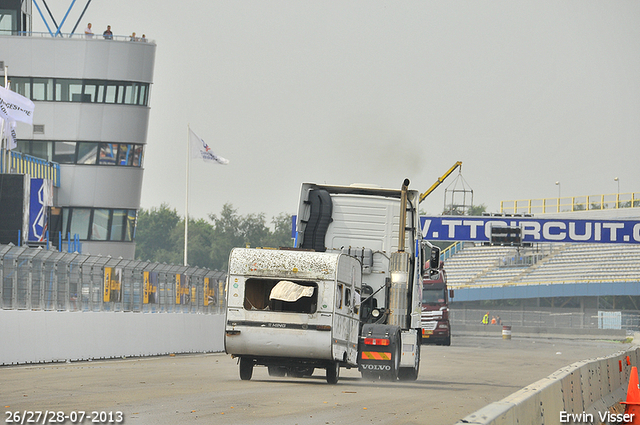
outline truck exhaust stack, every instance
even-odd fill
[[[392,253],[390,257],[390,262],[389,269],[391,280],[391,285],[389,295],[389,316],[388,323],[403,328],[407,328],[408,306],[409,276],[410,270],[410,258],[409,253],[405,252],[406,215],[407,207],[407,192],[409,184],[409,179],[405,179],[402,186],[401,191],[400,214],[398,240],[398,252]]]

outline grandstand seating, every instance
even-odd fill
[[[453,286],[460,285],[473,284],[477,278],[490,271],[496,269],[504,258],[516,256],[516,248],[508,247],[490,247],[479,245],[477,246],[471,243],[466,243],[463,249],[445,261],[445,268],[449,285]]]
[[[635,245],[597,244],[557,244],[538,247],[540,254],[529,265],[519,264],[532,255],[532,250],[521,249],[519,253],[521,258],[517,258],[518,252],[516,248],[509,247],[477,246],[466,243],[464,248],[445,262],[449,286],[480,285],[529,284],[544,283],[611,282],[640,281],[640,246]]]

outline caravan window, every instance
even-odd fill
[[[312,282],[293,280],[250,278],[245,281],[244,309],[249,310],[254,310],[284,312],[305,313],[311,314],[316,312],[318,295],[318,286],[316,282]]]

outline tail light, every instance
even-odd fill
[[[377,345],[386,346],[390,345],[390,341],[389,339],[369,338],[365,338],[364,340],[364,344],[367,345]]]

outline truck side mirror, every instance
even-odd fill
[[[437,270],[439,269],[440,261],[440,248],[436,246],[431,247],[430,263],[429,265],[430,269]]]

